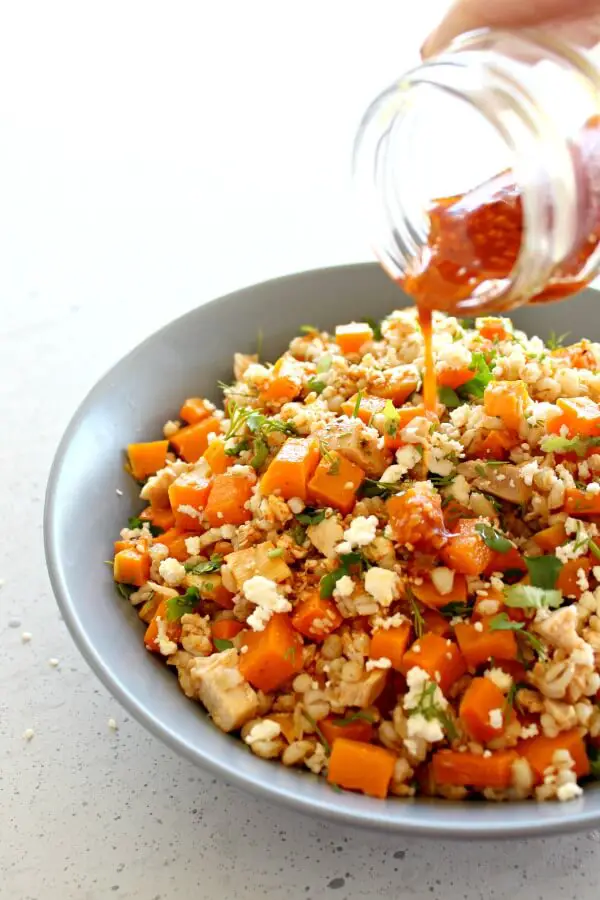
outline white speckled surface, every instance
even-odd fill
[[[348,190],[348,153],[357,118],[374,92],[417,58],[417,46],[446,0],[430,0],[407,11],[403,0],[363,2],[154,3],[137,0],[22,2],[4,8],[0,33],[0,284],[0,406],[3,416],[0,587],[0,895],[15,900],[236,898],[409,897],[418,900],[596,898],[600,866],[600,834],[507,845],[444,845],[354,832],[310,821],[239,793],[175,757],[126,716],[88,670],[59,619],[44,570],[41,523],[45,481],[55,446],[75,406],[102,371],[149,332],[208,297],[287,271],[361,258],[365,252]],[[36,732],[29,744],[21,737],[28,727]],[[30,643],[20,641],[23,630],[33,633]]]

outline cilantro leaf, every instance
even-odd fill
[[[324,735],[317,722],[304,710],[301,711],[303,716],[311,726],[315,732],[324,749],[326,755],[329,756],[331,752],[331,747]]]
[[[362,568],[368,566],[367,560],[360,553],[355,552],[340,555],[340,565],[336,569],[322,577],[320,583],[320,598],[325,599],[330,598],[334,592],[335,586],[340,579],[346,575],[350,575],[350,566],[354,565],[358,565]]]
[[[137,590],[137,587],[116,582],[115,585],[116,589],[121,597],[128,600],[133,592]]]
[[[368,324],[373,332],[373,337],[376,342],[382,340],[383,334],[382,336],[381,324],[371,317],[365,317],[361,320]]]
[[[455,390],[446,386],[442,386],[438,388],[438,397],[441,403],[449,409],[454,409],[460,406],[465,402],[460,398]]]
[[[200,598],[200,594],[197,587],[192,586],[188,587],[185,594],[167,599],[167,621],[171,622],[180,619],[184,614],[192,613],[197,606]]]
[[[558,435],[546,435],[541,439],[540,444],[541,449],[545,452],[565,453],[574,452],[577,456],[581,457],[585,456],[589,449],[596,446],[600,446],[600,437],[594,437],[586,438],[577,436],[572,438],[562,437]]]
[[[399,493],[404,490],[399,481],[393,483],[389,482],[377,481],[371,479],[365,478],[360,487],[358,493],[359,497],[380,497],[385,499],[393,494]]]
[[[206,560],[196,563],[185,562],[184,565],[187,572],[198,575],[218,571],[221,567],[223,563],[223,557],[217,553],[210,556],[210,560]]]
[[[279,558],[279,557],[283,556],[284,551],[282,547],[278,547],[268,551],[267,555],[269,559]]]
[[[517,584],[505,588],[504,595],[504,601],[505,605],[512,608],[531,609],[541,609],[546,608],[557,609],[561,604],[563,599],[561,591],[550,589],[546,589],[529,585]]]
[[[301,334],[308,334],[319,333],[319,330],[315,325],[305,324],[300,326],[299,330]]]
[[[471,616],[473,612],[473,606],[464,603],[453,601],[447,604],[446,604],[439,609],[439,612],[444,616],[448,618],[453,618],[456,616]]]
[[[344,718],[333,719],[332,724],[342,727],[345,727],[354,723],[357,721],[365,721],[369,723],[374,723],[374,716],[366,711],[358,711]]]
[[[564,340],[569,336],[571,332],[566,332],[558,336],[555,331],[551,331],[549,336],[546,342],[548,349],[553,350],[558,349],[563,346]]]
[[[310,507],[306,507],[303,512],[296,515],[296,520],[302,525],[308,526],[311,525],[317,525],[325,519],[326,515],[326,509],[318,509]]]
[[[307,387],[309,391],[316,393],[319,395],[324,391],[327,386],[326,383],[319,379],[315,378],[310,378],[307,383]]]
[[[133,516],[128,518],[128,525],[129,529],[142,529],[144,524],[141,518]]]
[[[306,538],[306,531],[301,524],[295,524],[291,531],[291,535],[295,543],[299,546],[303,546],[305,542]]]
[[[548,590],[555,589],[558,576],[563,566],[562,562],[555,555],[546,555],[538,557],[526,557],[525,560],[528,570],[532,587]]]
[[[475,530],[481,537],[486,545],[493,551],[501,553],[508,553],[514,546],[513,542],[508,539],[490,524],[483,522],[478,522],[475,526]]]
[[[214,638],[213,643],[215,647],[218,652],[222,652],[225,650],[233,648],[234,644],[229,640],[224,639]]]
[[[414,630],[417,637],[418,638],[422,637],[425,631],[425,621],[422,614],[421,609],[414,596],[413,592],[409,588],[407,591],[407,596],[410,604],[413,621]]]
[[[483,354],[479,352],[473,352],[472,359],[469,368],[475,373],[473,378],[462,385],[457,391],[459,396],[471,396],[477,398],[482,398],[486,387],[492,379],[492,374],[487,362]]]

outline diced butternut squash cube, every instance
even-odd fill
[[[319,590],[309,592],[307,596],[303,597],[294,609],[291,619],[293,627],[307,638],[317,642],[323,641],[327,636],[336,630],[342,624],[342,618],[335,604],[331,601],[320,597]]]
[[[226,454],[225,449],[225,444],[223,438],[216,438],[210,442],[204,452],[203,457],[208,464],[215,475],[220,474],[224,474],[227,470],[235,461],[233,457]]]
[[[211,527],[219,527],[226,524],[240,525],[250,520],[251,514],[248,505],[252,495],[252,491],[255,481],[244,474],[223,474],[214,477],[205,510],[205,516]]]
[[[525,382],[521,380],[513,381],[493,381],[488,384],[484,393],[484,410],[487,415],[500,418],[505,426],[513,431],[518,432],[524,418],[525,411],[530,402],[529,396]]]
[[[166,457],[169,441],[165,440],[149,442],[129,444],[127,450],[131,472],[134,478],[139,481],[145,480],[149,476],[154,474],[166,465]]]
[[[300,438],[289,438],[283,445],[269,466],[261,481],[261,493],[265,496],[276,493],[287,501],[295,496],[306,502],[308,482],[312,476],[319,460],[319,452],[318,445],[315,440]]]
[[[133,547],[123,549],[116,553],[114,560],[114,578],[116,582],[133,585],[140,587],[149,579],[150,571],[150,557],[148,552],[141,552]]]
[[[242,635],[242,646],[247,646],[247,651],[240,653],[239,669],[244,678],[254,687],[267,693],[275,690],[301,670],[303,664],[302,639],[291,623],[290,617],[282,612],[272,616],[263,630],[255,632],[249,631]]]
[[[332,452],[329,459],[322,458],[308,485],[308,493],[310,498],[320,506],[332,507],[338,509],[345,515],[349,513],[356,503],[356,493],[365,478],[363,470],[337,453]]]
[[[183,428],[169,439],[178,456],[188,462],[196,462],[204,453],[208,446],[208,437],[210,433],[218,434],[220,430],[220,421],[213,417],[209,417]]]
[[[358,353],[362,346],[373,339],[373,332],[370,326],[366,323],[359,323],[353,322],[346,325],[340,325],[336,327],[336,341],[342,353],[347,354]]]
[[[185,400],[179,412],[179,417],[188,424],[195,424],[211,416],[215,409],[215,405],[202,398],[193,397]]]

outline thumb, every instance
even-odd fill
[[[421,50],[424,59],[441,51],[458,35],[479,28],[523,28],[551,23],[565,29],[570,39],[584,46],[593,46],[600,37],[600,0],[579,0],[575,3],[570,0],[496,0],[456,0],[440,24],[427,39]]]

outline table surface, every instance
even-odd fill
[[[596,897],[600,863],[600,833],[501,845],[436,843],[400,836],[373,835],[312,821],[239,792],[173,755],[125,714],[97,681],[73,645],[55,605],[45,569],[42,544],[42,510],[46,478],[56,444],[75,407],[100,374],[151,331],[203,301],[249,283],[300,269],[369,258],[351,196],[348,157],[357,120],[370,97],[417,59],[419,44],[446,3],[433,0],[406,8],[401,0],[219,3],[106,0],[102,3],[21,1],[4,7],[0,32],[0,309],[0,394],[5,436],[0,446],[2,480],[0,624],[3,657],[0,666],[0,895],[16,900],[120,897],[147,900],[186,898],[353,898],[389,896],[451,900]],[[460,153],[460,135],[442,147],[444,153]]]

